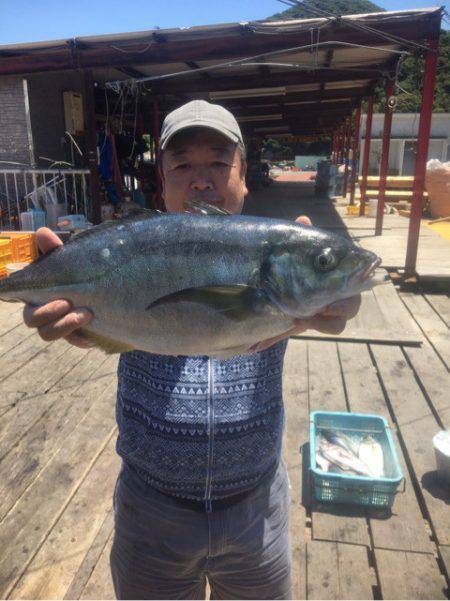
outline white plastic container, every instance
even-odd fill
[[[20,213],[21,230],[30,231],[35,231],[41,227],[44,227],[46,224],[46,214],[44,211],[33,210]]]
[[[433,438],[433,444],[435,451],[437,468],[439,475],[449,483],[450,483],[450,431],[441,430]]]
[[[368,199],[367,205],[368,207],[367,217],[376,217],[377,212],[378,200],[379,199]]]
[[[63,230],[67,230],[82,229],[86,227],[86,219],[84,214],[72,214],[70,215],[65,215],[58,217],[57,224],[58,229]]]
[[[29,263],[27,262],[19,262],[15,263],[10,263],[6,265],[6,270],[8,275],[10,275],[20,270],[29,265]]]

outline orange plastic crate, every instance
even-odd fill
[[[7,273],[6,267],[0,267],[0,279],[2,279],[8,276],[8,271]]]
[[[13,262],[13,255],[12,244],[11,240],[7,239],[0,239],[0,268],[5,268],[6,264]]]
[[[31,262],[39,256],[35,233],[12,232],[4,231],[0,233],[0,238],[12,240],[13,262]]]

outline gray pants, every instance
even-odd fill
[[[138,483],[125,469],[118,478],[115,494],[115,536],[111,554],[111,570],[117,599],[205,599],[206,577],[210,585],[212,599],[292,599],[290,568],[291,563],[288,519],[289,509],[289,484],[285,466],[281,463],[275,476],[270,482],[262,484],[234,505],[207,513],[183,505],[182,501],[169,497]]]

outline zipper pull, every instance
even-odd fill
[[[206,500],[206,511],[207,513],[211,513],[212,511],[212,503],[210,499],[208,500]]]

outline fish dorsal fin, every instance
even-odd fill
[[[105,230],[122,224],[125,225],[139,220],[150,219],[165,214],[158,210],[136,209],[131,212],[125,217],[121,219],[105,221],[95,227],[84,230],[75,234],[71,238],[71,240],[78,240],[93,235],[99,231]]]
[[[205,215],[213,215],[228,216],[232,214],[224,209],[210,204],[200,200],[192,199],[186,202],[186,205],[190,208],[195,210],[195,212]]]
[[[254,288],[244,285],[231,285],[229,286],[213,286],[185,289],[158,299],[148,306],[146,310],[151,310],[166,305],[171,305],[188,302],[199,304],[211,308],[235,321],[240,321],[244,320],[259,310],[264,305],[268,302],[263,292]]]

